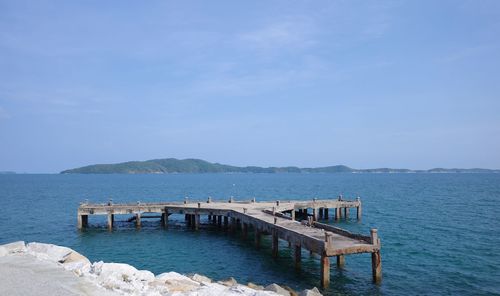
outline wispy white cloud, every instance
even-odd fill
[[[243,45],[252,49],[266,50],[275,49],[280,49],[284,47],[299,49],[302,48],[306,48],[315,44],[316,42],[313,35],[316,29],[314,23],[307,18],[295,18],[282,21],[274,22],[263,26],[252,31],[240,33],[237,38]]]
[[[488,52],[494,51],[498,50],[498,46],[494,45],[481,45],[479,46],[467,47],[459,49],[446,55],[439,58],[438,59],[439,62],[448,63],[450,63],[462,60],[476,56],[484,54]]]

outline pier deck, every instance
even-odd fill
[[[356,217],[360,220],[362,207],[360,199],[348,201],[339,199],[331,200],[255,202],[255,200],[244,202],[237,202],[231,199],[227,202],[213,201],[209,198],[206,202],[191,202],[187,200],[182,203],[148,203],[122,204],[96,204],[82,203],[78,209],[78,228],[88,227],[88,215],[107,215],[108,227],[112,231],[114,222],[114,214],[133,215],[129,221],[135,221],[137,227],[141,226],[141,216],[146,213],[159,214],[163,226],[168,227],[168,216],[172,214],[185,214],[186,225],[195,229],[199,229],[200,221],[200,215],[207,215],[209,222],[233,231],[241,230],[243,236],[247,238],[249,230],[253,230],[256,246],[260,247],[261,235],[272,235],[273,256],[279,256],[278,243],[279,239],[287,241],[290,247],[295,247],[295,264],[299,269],[301,258],[301,248],[306,249],[321,256],[321,283],[323,287],[328,286],[330,279],[330,264],[329,257],[337,256],[337,267],[342,268],[345,263],[345,255],[360,253],[372,253],[372,273],[374,282],[380,282],[382,276],[381,272],[380,241],[375,228],[371,230],[370,236],[355,234],[331,225],[320,223],[319,220],[329,219],[329,210],[334,209],[333,218],[337,220],[343,217],[348,217],[350,208],[356,208]]]

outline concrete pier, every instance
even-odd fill
[[[258,249],[261,245],[262,235],[271,235],[272,254],[275,258],[279,256],[279,239],[288,242],[288,246],[293,247],[295,267],[300,268],[303,248],[320,256],[320,265],[321,283],[323,287],[329,286],[330,278],[330,257],[336,257],[337,268],[342,268],[345,264],[345,255],[360,253],[372,253],[372,271],[373,281],[380,282],[382,278],[382,272],[380,250],[380,240],[376,229],[371,230],[370,237],[351,233],[335,226],[318,222],[321,219],[328,219],[329,209],[335,209],[335,220],[340,219],[343,211],[346,219],[350,208],[357,208],[357,218],[361,218],[361,202],[359,198],[355,200],[332,199],[328,200],[294,201],[256,202],[255,200],[240,202],[232,198],[228,201],[221,202],[211,199],[207,202],[195,202],[187,199],[180,203],[91,204],[85,203],[78,208],[77,224],[80,229],[88,227],[88,216],[93,215],[107,215],[107,225],[109,230],[113,229],[115,215],[134,215],[136,226],[140,227],[142,219],[151,217],[143,214],[148,213],[156,213],[162,222],[162,226],[167,226],[169,214],[184,214],[187,226],[196,230],[200,230],[200,216],[211,216],[207,220],[209,224],[228,227],[231,232],[241,232],[242,239],[247,239],[249,230],[254,231],[254,244]],[[311,215],[307,210],[312,208]]]

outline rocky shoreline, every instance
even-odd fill
[[[276,284],[271,284],[265,287],[250,283],[246,285],[237,283],[233,278],[215,282],[207,277],[197,274],[187,276],[174,272],[167,272],[155,276],[152,272],[145,270],[138,270],[129,264],[117,263],[91,262],[84,256],[69,248],[55,245],[33,242],[26,244],[22,241],[0,245],[0,285],[3,291],[9,295],[107,295],[196,296],[226,295],[277,296],[316,296],[321,295],[317,288],[297,292],[287,287],[282,287]]]

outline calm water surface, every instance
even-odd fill
[[[210,196],[217,199],[228,199],[231,195],[238,199],[276,200],[324,198],[333,198],[339,194],[349,197],[361,196],[363,203],[363,221],[357,222],[353,211],[351,220],[331,223],[368,236],[371,227],[377,227],[382,242],[383,284],[377,285],[371,284],[371,263],[369,254],[346,256],[346,268],[340,271],[332,263],[331,276],[332,286],[323,293],[330,295],[423,295],[500,295],[500,174],[199,174],[176,174],[172,175],[0,175],[0,244],[18,240],[46,242],[70,247],[84,254],[92,261],[123,262],[158,273],[172,270],[183,273],[201,273],[218,280],[232,276],[244,284],[249,281],[264,285],[274,282],[301,289],[319,285],[319,258],[303,254],[302,271],[295,271],[293,267],[292,250],[281,244],[279,260],[272,260],[269,238],[264,238],[262,250],[255,250],[251,240],[245,241],[236,235],[210,229],[195,232],[182,227],[182,216],[170,217],[179,221],[167,230],[161,229],[158,220],[144,221],[142,229],[137,230],[121,216],[116,217],[119,227],[112,233],[106,232],[104,217],[91,217],[88,222],[94,227],[85,231],[76,230],[76,210],[80,201],[105,202],[111,197],[116,202],[180,201],[186,196],[203,200]]]

